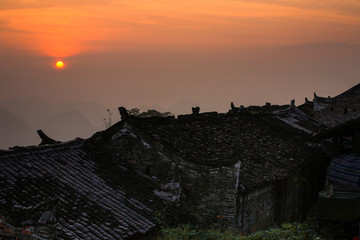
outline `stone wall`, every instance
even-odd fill
[[[274,222],[280,224],[284,222],[290,222],[294,221],[299,220],[302,212],[301,208],[302,208],[300,200],[302,192],[299,186],[290,178],[280,181],[279,181],[274,189],[274,199],[275,203],[274,208],[275,208],[274,217]]]
[[[316,201],[317,194],[320,190],[325,178],[325,174],[322,169],[326,169],[326,162],[322,163],[323,159],[317,156],[307,164],[307,168],[290,174],[284,179],[257,187],[252,190],[247,190],[239,183],[240,163],[232,165],[215,167],[197,164],[181,159],[173,153],[165,151],[160,145],[143,138],[141,134],[129,128],[120,132],[112,141],[112,148],[115,160],[128,167],[138,170],[152,179],[158,179],[159,185],[154,194],[167,201],[177,204],[186,216],[185,221],[206,228],[216,228],[224,230],[230,229],[246,234],[265,229],[270,226],[277,223],[298,221],[304,218],[310,208]]]
[[[323,159],[318,156],[318,158],[313,159],[310,167],[305,168],[293,173],[285,179],[263,186],[251,191],[243,193],[239,192],[240,197],[239,199],[237,221],[237,231],[246,234],[265,229],[274,224],[280,224],[285,222],[302,221],[307,215],[312,206],[316,203],[318,193],[322,188],[324,184],[328,159]]]
[[[203,227],[226,228],[236,228],[238,174],[239,169],[235,166],[219,167],[212,167],[196,164],[180,159],[169,152],[163,153],[161,147],[155,143],[143,138],[140,133],[130,127],[120,131],[112,140],[111,150],[113,154],[113,160],[126,167],[136,169],[149,177],[159,180],[159,185],[155,192],[159,197],[169,202],[178,203],[179,207],[187,214],[186,220]]]
[[[116,162],[116,164],[138,170],[149,177],[153,177],[160,180],[164,183],[178,181],[178,172],[179,168],[177,164],[170,160],[154,146],[145,140],[131,128],[123,128],[118,134],[113,137],[111,146],[110,146],[112,154],[112,160]]]
[[[231,166],[227,167],[220,167],[214,168],[198,165],[193,165],[185,162],[181,178],[182,191],[181,202],[181,206],[190,213],[190,216],[197,225],[208,228],[231,229],[235,229],[235,225],[237,212],[237,191],[236,187],[237,181],[237,175],[238,171],[236,167]]]
[[[238,227],[238,231],[246,234],[254,232],[266,228],[271,225],[274,221],[275,191],[274,192],[275,187],[272,185],[268,185],[252,191],[246,194],[242,194],[239,203]]]

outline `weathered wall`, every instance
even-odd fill
[[[315,155],[311,162],[309,159],[309,165],[289,175],[286,179],[264,186],[252,191],[243,193],[240,192],[238,221],[238,231],[246,234],[265,229],[274,224],[279,224],[286,222],[301,221],[306,217],[311,207],[316,203],[318,193],[322,188],[324,184],[326,172],[326,167],[328,164],[328,159]]]
[[[236,200],[237,194],[236,183],[237,185],[237,168],[232,166],[228,167],[220,167],[214,168],[198,165],[196,166],[185,162],[181,178],[181,182],[183,191],[181,198],[181,206],[189,212],[195,223],[203,227],[209,228],[234,229],[236,220],[237,208]]]
[[[187,221],[206,228],[232,229],[238,232],[249,233],[264,229],[276,223],[288,222],[301,220],[316,201],[317,195],[325,179],[324,167],[321,163],[322,159],[317,156],[307,164],[307,169],[299,169],[295,172],[288,175],[286,179],[268,184],[251,191],[242,192],[239,179],[240,162],[231,166],[213,167],[197,164],[182,160],[168,152],[163,154],[161,147],[141,137],[141,135],[130,129],[121,131],[112,141],[112,148],[116,160],[151,177],[156,177],[160,182],[159,188],[155,191],[157,195],[165,200],[175,203],[182,209]]]
[[[275,184],[274,193],[274,199],[275,203],[274,208],[274,221],[279,224],[284,222],[301,221],[307,216],[308,212],[317,200],[318,193],[324,185],[326,172],[327,160],[319,158],[312,161],[312,165],[298,171],[287,178]]]
[[[274,216],[274,222],[279,224],[283,222],[291,222],[299,219],[301,215],[302,209],[300,202],[301,195],[302,193],[300,187],[290,178],[280,181],[279,181],[274,189],[274,199],[275,203],[274,208],[275,209]]]
[[[130,128],[126,128],[121,130],[118,134],[114,135],[112,140],[111,147],[112,159],[119,164],[138,170],[150,177],[154,177],[161,180],[161,182],[169,182],[178,181],[178,165],[159,152],[153,145],[145,140],[138,134]]]
[[[246,234],[261,230],[268,227],[273,224],[274,218],[274,211],[275,199],[274,197],[275,193],[273,185],[268,185],[252,191],[245,194],[241,194],[239,204],[238,227],[238,231]]]
[[[242,233],[247,234],[268,228],[270,225],[279,224],[283,222],[289,222],[299,220],[302,214],[303,208],[301,204],[302,192],[291,179],[286,181],[280,181],[274,184],[264,186],[255,190],[242,194],[239,203],[238,230]]]
[[[196,164],[180,159],[176,156],[171,156],[171,160],[165,157],[172,153],[161,154],[161,147],[144,139],[135,131],[130,128],[124,129],[114,136],[112,140],[111,150],[114,160],[123,165],[140,171],[150,177],[154,177],[160,180],[159,188],[157,189],[155,194],[164,199],[174,203],[178,202],[180,207],[187,213],[187,220],[204,227],[224,228],[235,228],[237,209],[236,205],[237,189],[238,168],[234,166],[222,167],[210,167]]]

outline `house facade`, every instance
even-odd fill
[[[233,230],[245,234],[263,229],[273,224],[303,219],[310,208],[316,201],[318,192],[324,183],[326,158],[319,149],[312,147],[308,141],[313,131],[322,126],[293,105],[274,112],[268,111],[253,113],[245,111],[227,114],[207,113],[180,116],[176,119],[172,118],[150,118],[144,119],[128,116],[114,131],[111,138],[106,141],[102,141],[111,154],[112,162],[121,166],[135,169],[157,181],[157,187],[153,193],[165,201],[179,207],[182,213],[178,221],[190,222],[199,226]]]
[[[89,140],[77,139],[64,143],[51,140],[39,133],[43,140],[40,146],[18,147],[5,151],[0,151],[0,212],[9,222],[16,221],[26,227],[22,216],[13,215],[15,206],[21,206],[26,209],[50,198],[58,198],[55,214],[56,237],[48,233],[48,239],[104,239],[145,239],[155,235],[159,228],[159,219],[171,224],[189,223],[206,228],[230,229],[243,235],[264,229],[274,224],[303,219],[317,199],[317,194],[322,187],[325,178],[326,158],[318,147],[311,143],[311,136],[323,126],[297,108],[293,101],[290,105],[273,107],[269,104],[263,107],[234,108],[228,113],[220,114],[216,112],[199,113],[199,109],[193,114],[169,117],[140,118],[128,115],[126,109],[120,108],[122,120],[106,130],[95,134]]]

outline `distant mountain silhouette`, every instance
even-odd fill
[[[168,108],[171,113],[176,114],[188,114],[192,113],[192,107],[200,106],[195,102],[190,100],[182,99],[184,100],[181,100],[172,106]]]
[[[64,141],[71,140],[77,137],[86,138],[90,137],[96,131],[92,125],[87,119],[84,115],[77,111],[69,111],[55,116],[50,118],[45,122],[41,128],[47,135],[56,140]]]
[[[55,105],[52,104],[37,97],[25,97],[27,98],[6,99],[0,102],[0,108],[1,108],[7,111],[7,115],[10,114],[17,117],[21,123],[31,129],[31,134],[37,141],[25,141],[28,139],[28,135],[22,134],[14,135],[8,142],[5,137],[1,136],[1,143],[0,147],[6,147],[14,145],[20,145],[39,144],[40,139],[37,135],[35,130],[42,129],[48,135],[56,140],[64,141],[73,139],[77,137],[86,138],[90,136],[97,131],[105,129],[103,118],[106,117],[106,108],[99,104],[94,102],[74,101],[68,101]],[[9,123],[4,120],[0,127],[5,129]],[[4,117],[4,119],[9,119],[9,117]]]
[[[160,112],[164,112],[168,111],[163,108],[157,105],[152,105],[148,106],[144,105],[139,105],[141,106],[134,106],[140,110],[140,112],[143,112],[149,110],[156,110]],[[130,109],[132,108],[127,108]]]
[[[12,99],[6,99],[0,102],[0,108],[6,109],[9,111],[25,120],[27,124],[35,129],[41,128],[46,123],[48,119],[60,114],[71,111],[77,111],[84,115],[97,130],[102,130],[104,126],[102,118],[106,115],[106,108],[99,104],[94,102],[78,101],[66,101],[61,103],[57,105],[50,104],[50,103],[37,97],[33,96],[33,97],[20,98]]]
[[[56,114],[53,106],[49,103],[37,97],[28,97],[24,98],[6,99],[0,102],[0,107],[7,110],[17,116],[21,118],[30,126],[34,129],[41,128],[43,121],[47,118]]]
[[[37,134],[35,130],[34,130],[25,123],[25,121],[6,110],[0,108],[0,149],[6,149],[13,146],[17,145],[19,146],[36,145],[40,143],[40,139]]]
[[[95,129],[98,130],[103,130],[104,128],[104,124],[103,119],[106,115],[106,108],[100,104],[95,102],[75,101],[67,101],[62,103],[61,103],[56,106],[56,112],[59,114],[70,111],[77,111],[84,115]]]

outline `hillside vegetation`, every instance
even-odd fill
[[[257,232],[250,235],[244,236],[231,232],[222,232],[218,230],[197,230],[188,225],[182,225],[176,228],[166,228],[162,229],[162,236],[157,239],[160,240],[282,240],[318,240],[325,239],[320,236],[313,229],[315,228],[308,222],[303,223],[289,223],[283,224],[279,227],[271,228],[267,230]]]

